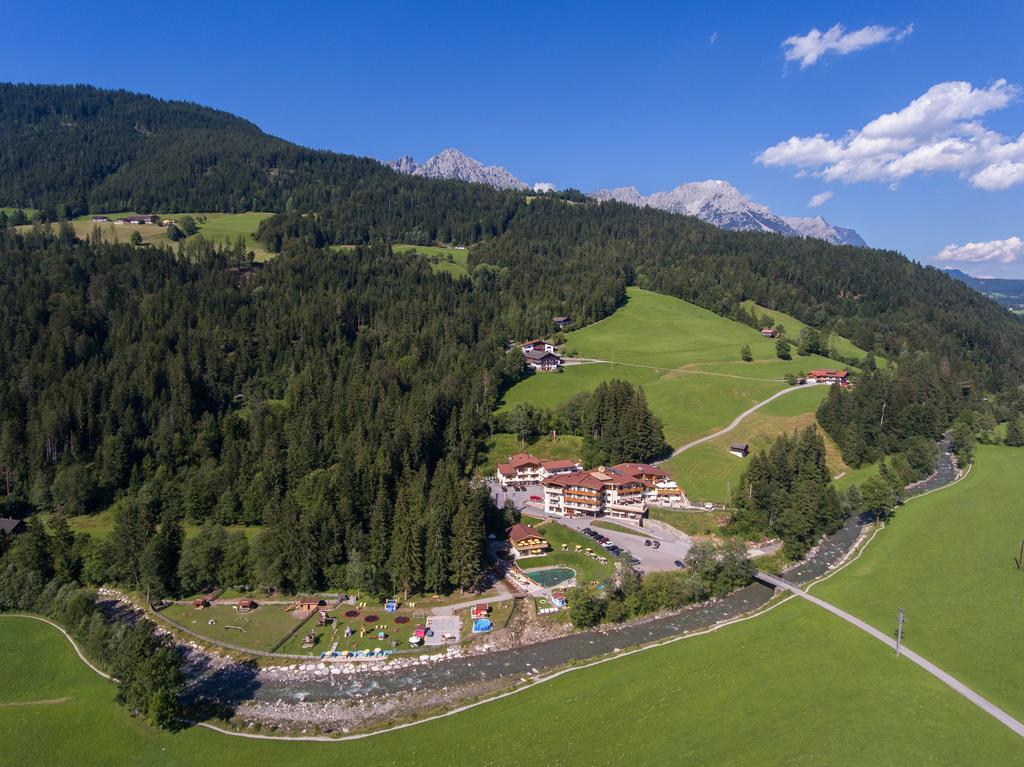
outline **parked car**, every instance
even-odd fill
[[[651,539],[645,539],[644,544],[647,548],[648,547],[652,546],[652,542]]]
[[[656,540],[652,540],[653,541],[650,541],[651,545],[656,549],[660,548],[660,542]]]
[[[538,502],[538,503],[543,501],[542,497],[538,495],[531,495],[528,499],[532,502]]]
[[[675,560],[674,565],[678,568],[683,568],[684,566],[683,562],[679,560]]]

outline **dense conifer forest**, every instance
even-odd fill
[[[834,246],[818,240],[722,231],[695,219],[614,203],[597,204],[573,192],[533,196],[478,185],[401,176],[372,160],[305,149],[265,134],[245,120],[195,105],[85,87],[2,85],[0,89],[0,204],[39,209],[40,224],[19,231],[0,218],[0,492],[6,513],[24,517],[39,509],[72,516],[118,504],[113,540],[78,545],[75,576],[96,583],[106,578],[174,593],[232,580],[308,590],[342,582],[378,593],[470,587],[478,575],[486,530],[498,531],[507,521],[470,477],[502,392],[525,374],[521,355],[507,353],[511,340],[552,333],[551,316],[569,314],[579,326],[603,318],[623,302],[629,284],[662,291],[745,321],[739,302],[750,298],[896,361],[896,373],[874,373],[866,359],[863,385],[826,401],[820,419],[855,465],[937,436],[996,391],[1014,391],[1024,377],[1024,324],[961,283],[888,251]],[[81,242],[59,219],[84,212],[271,210],[257,237],[278,256],[258,270],[242,249],[214,248],[199,239],[171,248]],[[608,387],[556,415],[586,437],[590,458],[648,460],[664,442],[639,393]],[[470,245],[468,279],[433,272],[424,258],[391,251],[400,242]],[[632,442],[601,412],[623,402],[646,424]],[[262,525],[252,546],[219,525]],[[834,522],[828,514],[793,537],[801,542]],[[204,534],[182,543],[181,524],[204,525]],[[766,529],[760,506],[749,509],[749,529]]]

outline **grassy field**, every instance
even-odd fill
[[[234,644],[251,649],[269,651],[307,616],[296,612],[286,612],[283,605],[261,605],[254,610],[246,613],[239,612],[229,605],[212,605],[204,609],[197,609],[188,604],[175,604],[163,609],[160,613],[197,633],[215,640]],[[214,626],[208,623],[214,619]]]
[[[665,467],[683,487],[691,501],[724,503],[728,501],[730,488],[735,488],[748,462],[729,453],[729,445],[736,442],[749,443],[752,453],[767,448],[777,435],[796,431],[816,422],[815,410],[828,393],[827,387],[809,387],[789,394],[774,401],[749,416],[731,432],[697,446],[666,462]],[[829,469],[833,476],[852,471],[843,461],[839,450],[828,436],[824,435]]]
[[[537,528],[549,543],[552,550],[543,556],[528,557],[518,560],[519,566],[523,569],[564,566],[576,570],[578,583],[599,583],[609,579],[614,575],[614,557],[593,540],[574,530],[552,521],[544,521],[523,514],[522,521]],[[584,553],[574,551],[577,544],[585,549],[589,547],[596,554],[603,556],[608,560],[606,565],[592,559]],[[562,543],[568,547],[566,551],[561,550]]]
[[[479,467],[480,474],[490,475],[495,473],[497,464],[507,461],[508,457],[520,452],[530,453],[542,459],[566,459],[579,460],[582,453],[583,438],[571,435],[558,435],[554,441],[547,434],[521,444],[513,434],[498,433],[486,440],[487,455]]]
[[[770,310],[752,301],[745,301],[742,305],[748,309],[753,309],[759,317],[765,315],[773,319],[773,325],[783,324],[785,331],[786,337],[796,344],[801,332],[809,326],[791,315],[775,310]],[[851,340],[834,333],[830,338],[830,347],[843,357],[859,359],[865,357],[866,351],[857,346]],[[885,367],[888,361],[883,358],[876,358],[876,364],[880,367]]]
[[[570,366],[560,373],[532,375],[506,393],[501,410],[527,400],[542,408],[554,408],[578,392],[593,390],[600,382],[620,377],[643,387],[653,411],[662,419],[668,444],[677,445],[714,431],[731,421],[737,414],[785,387],[784,375],[821,367],[835,367],[837,363],[813,355],[782,362],[775,355],[775,341],[761,337],[758,331],[676,298],[630,287],[628,302],[610,317],[568,335],[564,350],[607,363]],[[745,343],[750,346],[755,361],[746,364],[740,360],[740,349]]]
[[[399,244],[395,244],[391,247],[395,253],[416,253],[426,257],[434,271],[451,273],[454,277],[468,276],[468,248],[447,248],[443,247]]]
[[[721,526],[719,522],[720,518],[727,519],[728,515],[720,512],[704,512],[684,511],[655,507],[651,507],[648,512],[651,518],[669,525],[690,536],[706,536],[719,534]]]
[[[187,214],[195,219],[199,230],[198,234],[214,242],[232,246],[240,234],[245,240],[246,248],[253,251],[257,261],[264,261],[272,257],[253,236],[261,220],[273,214],[262,212],[251,212],[235,214],[214,213],[180,213],[158,214],[163,218],[179,219]],[[128,242],[134,232],[139,232],[144,244],[174,244],[167,238],[167,229],[158,225],[115,225],[111,223],[93,223],[91,214],[70,221],[78,237],[84,239],[90,236],[95,227],[99,226],[105,240],[111,241]],[[112,220],[132,213],[132,211],[103,214]]]
[[[26,619],[0,617],[0,731],[5,732],[1,761],[9,765],[193,767],[239,763],[252,767],[288,767],[326,762],[385,766],[424,762],[479,767],[507,764],[512,753],[517,765],[812,764],[873,765],[1013,764],[1021,758],[1021,739],[913,665],[897,659],[877,641],[812,606],[792,601],[759,619],[567,675],[514,696],[440,720],[377,737],[339,744],[266,742],[233,738],[194,728],[175,734],[153,730],[113,703],[114,687],[88,670],[54,628]],[[593,724],[607,713],[608,700],[614,698],[622,724],[611,736],[596,734]],[[521,749],[521,728],[507,726],[514,721],[530,721],[531,747]],[[28,658],[38,673],[23,673]]]
[[[88,534],[101,539],[109,537],[113,530],[117,503],[102,511],[92,514],[77,516],[69,518],[69,524],[73,531]],[[226,525],[225,530],[229,532],[243,532],[250,540],[261,530],[261,526]],[[187,522],[184,526],[185,538],[195,537],[199,533],[201,526]]]
[[[905,642],[912,648],[1018,718],[1024,718],[1024,670],[1020,658],[1020,641],[1024,631],[1024,575],[1015,565],[1024,532],[1024,511],[1020,499],[1020,477],[1024,470],[1024,449],[979,445],[975,466],[964,480],[953,487],[913,501],[898,509],[894,519],[846,573],[823,584],[813,592],[886,631],[894,627],[898,607],[906,608]]]
[[[31,208],[22,208],[22,210],[25,215],[27,220],[32,221],[38,214],[38,210]],[[0,209],[5,215],[10,216],[17,212],[18,207],[0,206]]]

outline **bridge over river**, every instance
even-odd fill
[[[248,698],[269,702],[279,700],[330,701],[444,688],[483,681],[507,679],[510,684],[572,662],[582,661],[629,647],[657,641],[706,628],[749,612],[767,603],[775,594],[775,586],[759,580],[721,599],[696,605],[672,615],[571,634],[552,640],[482,655],[447,659],[399,669],[304,678],[271,679],[260,676],[258,681],[240,671],[237,679],[224,669],[197,684],[197,692],[240,701]],[[787,583],[805,584],[825,574],[840,561],[857,541],[867,520],[850,518],[840,530],[829,536],[803,561],[786,572]],[[907,493],[918,494],[939,488],[953,481],[958,475],[955,464],[944,444],[938,469],[934,475]]]

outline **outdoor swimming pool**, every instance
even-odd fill
[[[576,573],[572,568],[558,567],[534,571],[527,573],[528,577],[540,586],[547,588],[555,586],[571,578],[575,577]]]

